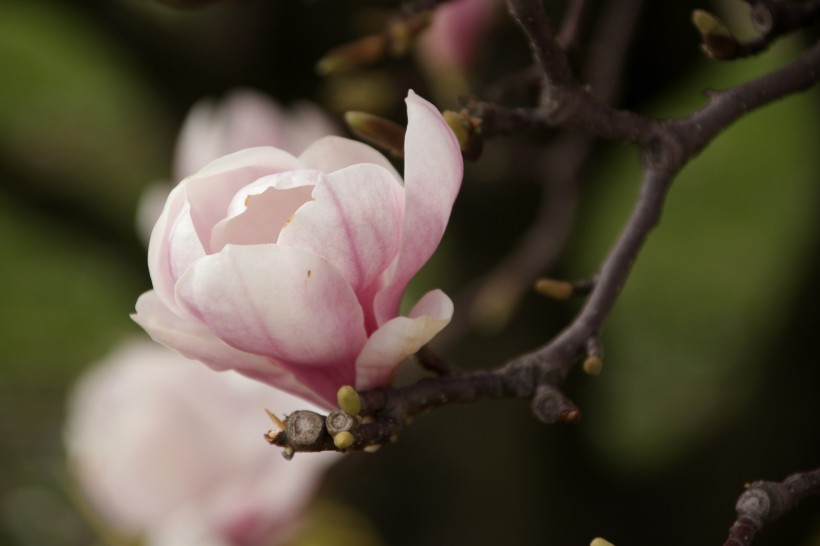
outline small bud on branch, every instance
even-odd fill
[[[702,39],[701,48],[705,54],[711,58],[718,59],[731,59],[735,57],[738,47],[738,41],[723,22],[717,16],[707,11],[698,9],[693,11],[692,16],[692,22],[701,35]]]
[[[374,145],[385,150],[396,158],[403,158],[404,143],[406,130],[400,125],[390,120],[371,114],[363,112],[350,111],[344,114],[345,122],[354,134]]]

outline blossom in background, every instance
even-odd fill
[[[156,340],[217,369],[231,369],[326,406],[334,406],[338,388],[348,383],[362,390],[389,384],[401,359],[418,350],[448,323],[453,313],[452,301],[439,289],[426,293],[405,318],[397,316],[401,297],[409,281],[438,247],[461,182],[463,164],[458,143],[437,109],[411,91],[407,98],[408,116],[404,182],[384,156],[365,144],[337,137],[321,138],[297,157],[276,148],[251,148],[220,158],[181,182],[170,195],[149,242],[149,268],[155,289],[139,297],[134,318]]]
[[[499,0],[455,0],[442,5],[435,10],[432,24],[419,39],[419,52],[425,65],[437,74],[453,71],[462,72],[467,70],[475,57],[488,29],[498,14],[502,12],[503,3]]]
[[[194,173],[211,161],[221,156],[247,148],[259,146],[273,146],[297,155],[314,141],[325,136],[338,134],[339,130],[321,110],[318,106],[307,102],[298,102],[285,109],[267,95],[248,89],[239,89],[229,93],[221,102],[203,98],[192,107],[185,120],[179,134],[174,155],[173,180],[177,182]],[[138,232],[148,239],[171,189],[168,184],[156,184],[144,192],[138,207],[137,218]]]
[[[286,110],[265,95],[248,89],[240,89],[233,92],[217,103],[205,98],[194,105],[185,120],[178,139],[174,159],[174,180],[178,181],[194,173],[218,157],[247,148],[258,146],[272,146],[297,155],[320,137],[339,133],[338,129],[318,107],[308,102],[295,103]]]
[[[150,341],[135,341],[122,346],[78,381],[69,397],[68,418],[64,436],[70,468],[88,501],[105,521],[126,534],[143,535],[150,546],[248,546],[273,544],[291,532],[319,483],[324,471],[337,457],[332,453],[313,454],[287,462],[264,442],[260,433],[271,426],[262,410],[266,406],[279,412],[305,408],[306,402],[236,374],[217,374]]]

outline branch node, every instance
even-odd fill
[[[306,410],[299,410],[287,416],[285,421],[286,427],[285,432],[289,446],[296,450],[310,447],[318,443],[322,436],[327,434],[325,427],[325,419],[320,415],[314,412]]]
[[[554,424],[559,422],[568,423],[576,423],[580,418],[580,412],[579,408],[555,387],[549,384],[542,384],[537,387],[532,403],[532,408],[537,418],[546,424]]]
[[[752,8],[751,13],[751,19],[754,26],[761,34],[767,34],[773,30],[775,21],[775,18],[769,5],[765,2],[756,2]]]
[[[760,527],[768,518],[770,513],[771,501],[768,493],[761,487],[752,484],[752,486],[741,494],[736,504],[736,511],[741,514],[751,519]]]
[[[341,409],[337,409],[330,413],[326,419],[326,427],[329,434],[335,438],[339,434],[343,432],[351,432],[356,430],[360,423],[360,419],[357,417],[352,415]]]

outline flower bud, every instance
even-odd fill
[[[340,388],[337,393],[337,400],[340,408],[348,414],[352,416],[357,416],[361,410],[361,400],[357,391],[353,387],[346,385]]]
[[[574,290],[573,286],[570,282],[546,278],[542,278],[537,280],[534,286],[535,290],[540,294],[558,300],[566,300],[573,296]]]
[[[602,538],[599,537],[594,539],[593,539],[589,546],[614,546],[613,544],[606,540]]]
[[[405,128],[390,120],[378,116],[363,112],[350,111],[345,113],[344,119],[352,132],[361,138],[387,151],[393,156],[399,158],[403,157],[405,133]]]
[[[596,376],[600,374],[602,370],[603,363],[602,358],[596,355],[589,355],[584,361],[582,366],[585,373],[592,376]]]
[[[466,159],[474,161],[480,157],[483,150],[483,139],[478,128],[478,121],[470,117],[467,110],[463,109],[458,112],[448,110],[443,112],[443,117],[457,138],[463,154]]]
[[[337,448],[342,450],[348,448],[352,446],[355,440],[354,436],[349,432],[341,432],[334,437],[334,444]]]
[[[714,59],[730,59],[734,57],[736,53],[738,44],[736,39],[723,21],[713,14],[707,11],[698,9],[693,11],[692,16],[692,22],[701,35],[703,41],[701,47],[705,54]]]
[[[385,55],[388,43],[386,36],[378,34],[364,37],[353,42],[334,48],[319,60],[316,66],[317,73],[322,76],[326,76],[346,71],[372,63],[381,59]]]

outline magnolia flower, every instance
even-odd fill
[[[179,134],[174,155],[173,180],[178,181],[194,173],[211,161],[221,156],[247,148],[258,146],[273,146],[297,155],[314,141],[324,136],[338,134],[338,129],[318,107],[308,102],[299,102],[285,110],[272,99],[261,93],[247,89],[240,89],[232,92],[219,102],[203,99],[196,103],[187,115]],[[169,185],[162,183],[148,188],[141,197],[137,212],[137,232],[147,240],[171,189]]]
[[[144,536],[151,546],[244,546],[273,544],[289,533],[310,500],[328,464],[336,460],[335,454],[327,453],[285,461],[262,440],[260,432],[271,426],[261,409],[268,406],[279,411],[302,409],[306,402],[235,374],[216,374],[154,343],[143,341],[124,345],[79,380],[70,395],[65,440],[70,466],[88,501],[105,521],[125,533]]]
[[[425,294],[406,317],[398,316],[400,299],[410,279],[430,257],[440,241],[461,182],[463,164],[458,143],[437,109],[411,91],[407,97],[408,123],[405,144],[405,183],[385,157],[367,145],[338,137],[321,138],[297,157],[276,148],[251,148],[220,158],[181,182],[170,195],[149,243],[149,268],[155,289],[139,297],[134,318],[154,339],[216,369],[231,369],[331,408],[339,386],[349,384],[363,390],[389,384],[400,361],[426,343],[449,322],[454,308],[450,299],[438,289]]]

